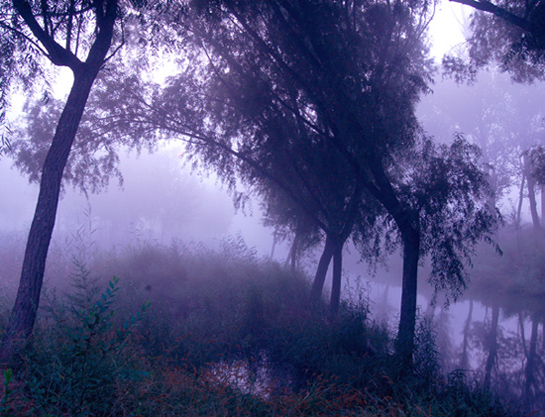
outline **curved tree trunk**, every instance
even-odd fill
[[[117,0],[101,1],[95,3],[98,32],[85,62],[81,62],[68,50],[61,47],[44,31],[38,25],[27,2],[16,0],[14,6],[39,40],[50,53],[53,63],[70,67],[74,74],[74,82],[67,100],[58,122],[54,136],[43,166],[38,199],[27,242],[19,286],[14,306],[12,310],[7,329],[0,346],[0,361],[9,363],[26,344],[34,326],[38,309],[48,249],[54,227],[63,173],[90,91],[110,47],[113,33],[113,26],[117,17]]]
[[[29,233],[18,291],[7,329],[2,342],[1,353],[2,359],[9,360],[15,352],[19,351],[29,337],[34,326],[39,303],[47,254],[54,226],[63,172],[95,75],[94,73],[76,75],[72,89],[58,123],[57,129],[43,167],[39,194],[34,216]]]
[[[397,358],[402,372],[409,371],[412,367],[413,363],[414,343],[416,323],[418,265],[420,257],[420,244],[421,236],[418,213],[401,203],[390,181],[382,167],[378,165],[371,165],[371,169],[378,187],[368,182],[366,185],[370,193],[376,197],[387,211],[393,218],[402,237],[403,253],[402,292],[398,333],[395,345]]]
[[[319,262],[318,266],[313,283],[311,293],[311,298],[314,300],[319,300],[321,296],[325,282],[329,265],[333,256],[335,247],[333,239],[327,234],[324,248],[321,256]]]

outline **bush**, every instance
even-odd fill
[[[109,282],[105,291],[94,301],[89,296],[98,292],[82,284],[90,283],[88,273],[84,270],[75,282],[76,294],[65,300],[66,305],[60,304],[40,321],[36,329],[32,345],[24,355],[26,387],[27,395],[32,404],[32,411],[41,415],[71,415],[75,416],[96,415],[105,415],[115,408],[117,384],[124,379],[141,378],[146,372],[141,369],[143,352],[138,351],[135,346],[127,343],[135,324],[142,320],[149,304],[144,304],[136,315],[132,316],[121,326],[116,324],[114,303],[119,290],[119,280],[115,277]]]
[[[399,378],[390,349],[394,341],[388,329],[373,322],[365,296],[354,302],[342,302],[338,317],[330,317],[326,304],[309,304],[310,287],[306,277],[294,274],[275,263],[259,259],[239,238],[226,242],[219,251],[177,244],[167,247],[144,244],[74,263],[72,292],[59,296],[53,291],[46,292],[32,344],[25,356],[24,367],[13,373],[5,372],[3,400],[0,404],[2,415],[106,416],[169,415],[206,416],[281,416],[491,415],[510,415],[499,402],[460,379],[442,379],[437,363],[433,329],[426,321],[419,320],[414,374]],[[146,302],[134,316],[135,300],[150,299],[153,307],[148,313]],[[97,276],[112,276],[114,272],[122,278],[103,283]]]

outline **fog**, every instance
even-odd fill
[[[85,194],[68,186],[63,190],[53,238],[54,244],[63,245],[80,227],[92,229],[92,241],[106,250],[136,242],[149,242],[167,246],[174,240],[197,243],[214,248],[225,238],[238,235],[263,258],[270,257],[273,249],[273,229],[263,226],[259,200],[250,199],[244,208],[236,210],[227,188],[213,173],[193,172],[183,157],[183,146],[174,142],[163,143],[156,152],[121,151],[120,169],[123,176],[123,183],[113,180],[107,189],[97,194]],[[401,298],[401,259],[399,253],[391,254],[386,262],[375,271],[361,260],[356,249],[352,247],[346,250],[343,274],[351,286],[344,289],[353,296],[360,290],[367,293],[372,301],[371,309],[379,319],[387,320],[394,329]],[[423,97],[418,110],[425,129],[438,141],[449,143],[456,132],[474,135],[474,131],[464,131],[459,122],[452,123],[457,114],[482,110],[477,102],[475,111],[468,107],[466,100],[478,86],[458,85],[450,80],[439,81],[433,88],[434,93]],[[3,180],[0,184],[0,195],[6,196],[0,207],[0,219],[4,234],[16,235],[23,243],[32,218],[39,187],[19,174],[8,156],[0,160],[0,170]],[[463,299],[443,309],[444,301],[439,293],[436,316],[445,313],[449,318],[450,336],[454,344],[461,344],[463,327],[469,308],[469,301]],[[507,74],[492,74],[505,89],[501,94],[518,95],[539,100],[545,87],[540,84],[529,87],[513,84]],[[433,289],[427,282],[428,269],[424,264],[420,274],[420,294],[418,303],[422,311],[430,311]],[[516,208],[518,195],[517,184],[513,183],[504,193],[498,205],[507,219]],[[319,247],[306,255],[301,265],[310,276],[314,273],[320,253]],[[283,242],[274,247],[274,260],[285,264],[289,249],[289,242]],[[522,223],[528,225],[531,221],[527,198],[522,203]],[[473,315],[486,321],[488,307],[478,303]],[[503,319],[502,324],[507,331],[517,331],[517,320]],[[14,287],[18,276],[8,276],[0,274],[3,282],[10,281],[10,287]],[[330,285],[331,266],[326,284]],[[541,109],[531,108],[538,115]],[[538,197],[538,212],[542,203]],[[479,266],[478,256],[474,265]],[[525,108],[516,111],[526,113]],[[437,108],[445,109],[438,114]]]
[[[468,287],[455,297],[442,287],[437,292],[429,281],[432,268],[430,257],[424,258],[419,265],[418,323],[428,323],[435,338],[444,375],[462,368],[481,382],[492,372],[498,391],[510,399],[520,397],[526,387],[523,376],[532,343],[539,359],[533,387],[536,404],[542,404],[544,385],[545,326],[541,304],[545,288],[541,244],[531,232],[537,227],[531,212],[531,198],[537,199],[536,211],[543,227],[545,212],[543,192],[539,185],[530,190],[522,154],[545,144],[545,84],[537,82],[530,85],[513,83],[509,75],[493,69],[481,72],[473,84],[458,84],[438,73],[431,93],[421,97],[416,113],[424,129],[439,144],[451,145],[459,134],[481,149],[483,163],[494,182],[495,192],[493,204],[501,213],[503,221],[491,244],[478,244],[467,267]],[[112,178],[109,185],[98,193],[86,193],[65,183],[62,189],[46,272],[45,286],[48,291],[71,291],[64,280],[63,263],[71,264],[77,251],[100,251],[104,257],[132,247],[167,248],[182,245],[220,250],[226,242],[240,242],[259,259],[273,261],[289,270],[293,234],[279,240],[273,228],[264,226],[262,203],[254,194],[236,210],[233,201],[235,194],[212,170],[194,169],[186,158],[186,145],[166,138],[152,151],[121,148],[119,152],[122,182]],[[399,324],[403,259],[399,245],[385,255],[377,265],[371,265],[362,257],[356,244],[349,240],[343,251],[341,300],[348,304],[364,298],[369,304],[370,316],[394,333]],[[0,240],[3,262],[0,266],[0,281],[11,303],[17,287],[27,234],[33,217],[39,189],[18,171],[9,155],[0,157]],[[463,40],[465,17],[462,6],[445,3],[430,27],[434,34],[433,54],[437,60]],[[324,245],[323,238],[321,243],[304,252],[294,268],[310,282],[314,277]],[[66,78],[61,78],[55,90],[59,97],[65,97]],[[499,316],[494,343],[489,341],[495,313]],[[333,265],[329,265],[325,293],[331,292]],[[162,285],[162,280],[149,276],[145,288]],[[496,351],[493,372],[488,362],[493,346]],[[250,191],[238,181],[235,190],[243,193]],[[18,117],[23,113],[23,106],[14,106]],[[18,123],[15,113],[10,113],[11,123]]]

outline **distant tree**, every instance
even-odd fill
[[[536,182],[541,186],[545,186],[545,147],[542,145],[535,145],[528,150],[529,165],[530,171],[529,173]]]
[[[545,78],[545,2],[540,0],[535,1],[517,0],[500,0],[493,2],[486,0],[448,0],[469,6],[479,11],[473,15],[471,25],[473,33],[468,41],[470,65],[466,65],[461,58],[449,57],[444,58],[444,65],[450,70],[475,76],[477,69],[494,62],[498,63],[503,70],[510,72],[513,78],[519,82]]]
[[[11,361],[26,342],[33,328],[38,308],[47,253],[54,225],[63,172],[90,92],[97,75],[109,58],[108,54],[116,32],[115,26],[119,18],[119,5],[117,0],[30,2],[22,0],[14,0],[10,4],[3,2],[1,29],[3,47],[11,50],[12,56],[6,57],[2,54],[3,61],[8,67],[2,67],[2,82],[6,84],[15,80],[7,79],[30,61],[30,66],[39,65],[41,57],[45,56],[53,64],[70,68],[74,76],[74,82],[61,114],[41,171],[40,189],[36,210],[29,234],[18,292],[6,332],[3,337],[0,349],[0,358],[4,361]]]
[[[291,239],[291,245],[286,263],[289,263],[293,271],[297,270],[297,265],[303,254],[320,243],[322,240],[321,232],[317,224],[296,204],[290,199],[286,195],[283,191],[273,187],[264,190],[268,195],[262,196],[263,222],[265,226],[274,228],[274,232],[276,241],[283,241]]]
[[[469,308],[468,315],[465,322],[463,330],[463,338],[461,351],[460,356],[459,368],[463,370],[470,370],[470,356],[469,349],[470,333],[473,317],[474,300],[470,298],[469,303]]]

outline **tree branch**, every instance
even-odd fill
[[[449,1],[469,6],[475,9],[489,13],[490,13],[522,29],[527,32],[534,33],[538,30],[535,24],[528,20],[520,17],[503,8],[497,6],[486,0],[449,0]]]
[[[53,64],[60,66],[66,66],[74,70],[81,66],[81,62],[73,53],[59,45],[50,34],[43,29],[37,21],[28,2],[24,0],[13,0],[13,5],[16,10],[23,19],[34,35],[47,51],[48,57]]]

